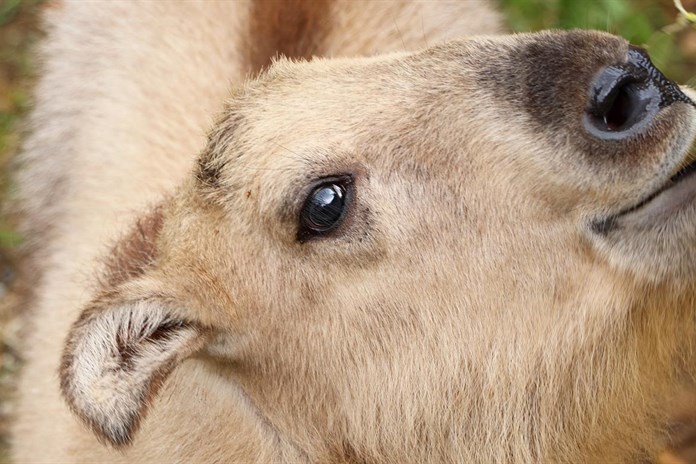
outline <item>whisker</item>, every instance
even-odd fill
[[[393,22],[396,29],[399,35],[400,39],[402,43],[402,46],[405,52],[407,49],[403,36],[400,30],[396,21],[396,19],[394,19]]]
[[[282,145],[274,141],[273,143],[274,143],[279,147],[284,149],[294,155],[298,157],[300,157],[301,156],[297,153]]]

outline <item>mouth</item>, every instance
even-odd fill
[[[627,225],[654,222],[669,217],[696,199],[696,144],[689,151],[674,175],[658,188],[637,203],[619,212],[592,222],[590,227],[595,233],[606,236],[610,230],[615,229],[620,222]]]

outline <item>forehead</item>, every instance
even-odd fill
[[[276,62],[270,70],[237,92],[230,101],[223,117],[210,137],[210,142],[200,161],[202,177],[212,182],[245,175],[241,166],[253,166],[259,169],[289,169],[294,167],[307,170],[324,165],[340,165],[363,161],[377,168],[381,163],[393,167],[406,154],[411,161],[420,154],[428,155],[430,163],[435,163],[434,155],[466,141],[467,126],[455,131],[449,129],[466,119],[467,106],[473,102],[474,80],[467,78],[467,66],[456,63],[450,48],[437,48],[414,54],[400,53],[377,58],[316,60],[300,63],[283,60]],[[459,54],[472,46],[463,43],[456,49]],[[390,157],[381,156],[389,151]]]
[[[222,181],[234,188],[234,184],[248,183],[250,170],[283,172],[304,171],[334,165],[338,169],[351,162],[364,162],[372,169],[407,175],[422,175],[425,164],[438,176],[473,177],[476,163],[484,170],[492,164],[527,163],[536,158],[543,161],[544,146],[553,138],[567,140],[587,97],[587,86],[600,65],[613,62],[625,54],[625,42],[604,34],[583,32],[520,35],[492,38],[477,38],[447,43],[417,52],[356,59],[317,59],[307,62],[278,61],[265,73],[235,93],[200,162],[199,177],[211,184]],[[521,151],[520,140],[527,140],[527,147]],[[545,119],[546,115],[552,115],[552,125]]]

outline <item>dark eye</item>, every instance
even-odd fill
[[[300,222],[298,234],[298,240],[303,241],[315,236],[325,234],[336,228],[340,223],[343,218],[346,211],[349,179],[332,179],[317,186],[310,192],[302,208],[300,215]]]

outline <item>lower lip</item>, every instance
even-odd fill
[[[640,206],[615,218],[626,225],[635,224],[644,224],[657,223],[663,221],[676,213],[686,205],[692,203],[696,197],[696,163],[692,163],[670,179],[667,185]]]

